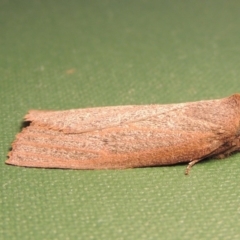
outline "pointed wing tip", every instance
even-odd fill
[[[31,111],[30,109],[24,117],[24,120],[27,121],[32,121],[35,117],[34,118],[35,115],[40,113],[41,112],[45,112],[41,110],[37,110],[33,109]]]
[[[8,155],[8,158],[5,162],[5,164],[10,165],[14,165],[14,162],[13,164],[14,161],[13,162],[11,156]]]

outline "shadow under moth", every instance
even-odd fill
[[[25,121],[30,123],[17,136],[8,155],[9,159],[5,163],[20,166],[50,168],[89,169],[118,169],[170,165],[181,163],[188,163],[185,174],[188,174],[191,167],[198,162],[209,157],[216,158],[223,158],[236,151],[240,151],[240,94],[235,94],[227,98],[175,104],[157,105],[148,105],[120,106],[77,109],[61,111],[53,111],[31,110],[25,117]]]

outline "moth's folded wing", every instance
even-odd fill
[[[203,123],[206,127],[208,123],[211,129],[213,125],[223,127],[226,129],[232,127],[233,132],[238,122],[239,114],[238,105],[236,102],[235,95],[224,99],[185,103],[176,104],[160,105],[119,106],[113,107],[86,108],[84,109],[75,109],[63,111],[46,111],[32,110],[25,116],[25,120],[31,122],[36,125],[46,127],[46,128],[58,130],[67,133],[79,133],[115,127],[131,123],[143,121],[158,117],[158,123],[161,124],[162,119],[166,122],[172,123],[188,127],[188,122],[198,121]],[[177,119],[177,118],[183,116],[189,118],[187,123]]]
[[[104,107],[97,108],[75,109],[63,111],[50,111],[32,110],[25,116],[25,120],[31,122],[36,125],[65,132],[66,133],[78,133],[96,130],[101,129],[114,127],[125,124],[131,122],[140,121],[156,115],[160,115],[178,108],[182,107],[186,104],[173,104],[171,105],[153,105],[131,106]]]
[[[16,140],[13,144],[7,163],[24,166],[94,169],[103,168],[123,168],[172,164],[180,162],[185,162],[206,157],[235,136],[238,128],[239,120],[235,117],[238,113],[235,108],[231,108],[233,102],[226,99],[182,104],[138,106],[126,106],[82,109],[63,111],[30,111],[26,118],[31,124],[18,135]],[[219,121],[217,114],[218,110],[221,118]]]
[[[90,169],[114,169],[175,164],[181,162],[188,162],[193,159],[198,158],[202,158],[218,148],[221,144],[221,139],[216,139],[214,132],[202,133],[198,131],[187,131],[167,129],[147,128],[127,125],[106,129],[74,134],[68,134],[41,126],[34,125],[30,125],[19,134],[12,146],[12,150],[9,154],[9,158],[5,163],[21,166],[53,168]]]

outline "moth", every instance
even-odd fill
[[[29,123],[16,137],[6,163],[17,166],[51,168],[86,169],[118,169],[170,165],[181,163],[188,163],[185,174],[188,174],[191,167],[198,162],[207,158],[223,158],[232,153],[240,150],[240,94],[235,94],[227,98],[175,104],[157,105],[141,105],[102,107],[56,111],[31,110],[25,117],[25,121]]]

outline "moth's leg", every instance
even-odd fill
[[[214,158],[222,159],[229,156],[231,153],[235,152],[240,151],[240,143],[239,139],[237,139],[231,143],[231,147],[220,153],[216,155],[214,155]]]
[[[203,159],[197,159],[195,160],[194,160],[190,162],[189,163],[185,171],[185,175],[188,175],[190,170],[192,167],[194,165]]]
[[[214,158],[221,159],[228,157],[232,154],[231,153],[239,151],[239,147],[234,147],[230,149],[229,150],[219,154],[215,156],[214,157]]]

